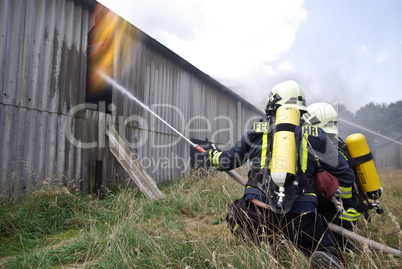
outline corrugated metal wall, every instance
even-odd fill
[[[80,181],[88,172],[88,163],[81,149],[73,146],[66,140],[65,131],[66,116],[71,107],[83,102],[85,96],[86,70],[86,48],[90,14],[88,6],[72,1],[58,1],[0,0],[0,50],[1,56],[0,73],[2,78],[0,93],[0,142],[1,146],[0,161],[1,194],[8,197],[24,195],[35,186],[40,186],[47,177],[47,182],[61,182],[71,187],[76,186],[87,191],[90,182]],[[82,117],[76,120],[76,126],[83,125],[86,119]],[[75,128],[77,133],[85,131]]]
[[[44,185],[59,183],[81,191],[93,191],[96,171],[96,160],[101,159],[103,164],[102,182],[106,188],[126,181],[128,176],[107,148],[97,147],[82,148],[74,144],[66,133],[70,131],[73,138],[84,143],[99,142],[99,137],[105,137],[98,127],[99,113],[92,109],[82,109],[72,114],[70,110],[85,102],[88,33],[91,27],[91,17],[95,1],[51,0],[0,0],[0,50],[1,56],[0,73],[2,78],[0,93],[0,180],[1,196],[7,197],[27,195],[34,187],[39,188]],[[115,73],[114,78],[132,93],[186,136],[201,140],[207,139],[227,146],[234,143],[243,134],[245,121],[261,112],[133,26],[131,30],[137,34],[126,36],[134,45],[129,55],[119,55],[119,51],[115,52],[114,67],[118,67],[123,57],[130,57],[131,67],[127,73]],[[127,140],[130,147],[141,159],[142,164],[158,183],[167,180],[181,177],[190,157],[190,146],[169,128],[153,117],[137,104],[115,91],[113,97],[115,127]],[[214,134],[218,129],[223,131]],[[230,132],[222,129],[230,128]],[[203,131],[193,129],[208,129]]]
[[[127,73],[121,72],[115,72],[115,78],[118,82],[175,128],[189,138],[200,140],[207,140],[216,143],[222,147],[232,146],[241,136],[245,131],[245,124],[252,117],[257,115],[261,116],[259,111],[244,100],[188,63],[182,64],[179,57],[147,36],[142,36],[141,43],[134,46],[134,51],[121,55],[115,59],[115,64],[119,63],[122,57],[133,56],[130,60],[134,70]],[[149,171],[157,182],[161,182],[169,178],[178,178],[184,167],[190,165],[190,146],[165,124],[160,121],[135,103],[117,92],[114,96],[114,103],[125,104],[117,108],[117,115],[125,119],[139,114],[149,125],[149,130],[143,130],[133,122],[128,123],[125,127],[128,142],[148,139],[148,143],[139,146],[133,145],[132,150],[144,159],[144,167],[150,162],[156,163],[159,167],[152,166]],[[179,164],[175,163],[169,163],[173,169],[165,169],[161,167],[164,160],[173,160],[178,160]],[[126,35],[125,42],[132,44],[137,43],[129,38],[137,38],[138,34]],[[182,165],[181,169],[176,165]]]

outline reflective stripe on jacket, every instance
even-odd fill
[[[321,164],[324,169],[338,178],[342,186],[347,186],[352,184],[354,180],[354,175],[347,163],[330,141],[324,131],[320,128],[309,125],[295,127],[295,133],[296,145],[299,145],[298,163],[300,167],[297,174],[295,182],[299,185],[298,190],[291,193],[297,194],[297,203],[305,201],[311,203],[312,197],[317,205],[317,197],[313,195],[306,195],[306,192],[311,193],[311,188],[307,191],[307,189],[311,183],[311,179],[315,179],[318,167],[314,155],[311,151],[312,147],[319,159]],[[259,122],[256,127],[247,131],[243,137],[230,149],[221,153],[215,163],[223,170],[230,170],[239,167],[244,164],[247,160],[251,160],[251,171],[253,175],[259,174],[264,167],[268,167],[271,156],[270,155],[272,144],[272,128],[267,128]],[[248,186],[263,191],[260,186],[264,186],[263,177],[257,179],[249,177]],[[302,190],[306,185],[306,190]],[[245,193],[247,195],[247,188]]]

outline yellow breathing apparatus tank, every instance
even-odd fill
[[[271,177],[274,183],[283,191],[283,187],[286,187],[292,183],[296,176],[297,151],[294,131],[295,127],[300,124],[300,112],[296,107],[284,105],[278,108],[276,113],[275,130],[273,141],[273,145],[271,165]]]
[[[374,163],[373,158],[365,138],[363,134],[357,133],[351,135],[347,137],[346,142],[347,147],[350,155],[352,159],[351,163],[355,168],[356,173],[361,186],[364,192],[366,192],[370,199],[377,199],[381,196],[382,192],[382,186]]]

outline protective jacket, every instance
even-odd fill
[[[312,151],[319,157],[321,165],[324,169],[333,175],[340,181],[340,185],[346,187],[350,187],[353,183],[355,179],[353,170],[349,168],[348,164],[331,142],[324,131],[320,128],[309,125],[304,125],[295,127],[295,138],[298,149],[298,165],[296,178],[291,186],[285,188],[286,200],[286,211],[281,213],[316,212],[318,201],[315,188],[315,178],[318,168],[317,162]],[[270,179],[269,172],[269,165],[271,157],[273,131],[273,127],[266,122],[256,122],[253,128],[247,131],[245,134],[231,149],[215,154],[212,159],[212,164],[222,170],[230,170],[241,166],[249,160],[251,161],[251,168],[248,175],[248,180],[244,194],[246,201],[255,198],[269,205],[272,207],[275,192],[277,187]]]
[[[350,186],[349,185],[341,186],[342,192],[342,198],[343,204],[345,211],[340,214],[339,218],[344,221],[348,221],[353,222],[357,221],[359,217],[361,212],[364,212],[365,208],[363,203],[358,199],[358,191],[356,183],[355,183]],[[348,164],[353,171],[353,167],[350,161],[351,157],[347,148],[346,144],[343,139],[339,138],[333,138],[330,140],[344,158]],[[355,180],[357,179],[355,174]]]
[[[347,209],[352,207],[356,207],[356,197],[353,197],[353,184],[351,185],[341,186],[342,192],[342,196],[343,204],[346,210]],[[338,138],[332,138],[331,141],[336,148],[337,148],[339,152],[343,157],[345,159],[349,166],[352,170],[353,172],[353,167],[349,161],[351,158],[349,152],[348,152],[346,144],[342,139]]]

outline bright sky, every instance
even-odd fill
[[[255,0],[246,1],[227,0],[97,0],[101,3],[180,56],[205,73],[214,78],[259,108],[264,110],[270,89],[277,83],[289,79],[296,80],[304,89],[308,105],[314,102],[322,101],[331,103],[340,102],[353,112],[370,102],[387,104],[402,100],[402,0]]]

